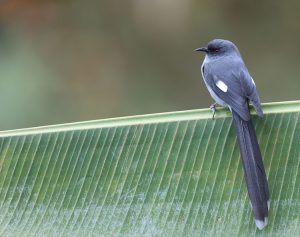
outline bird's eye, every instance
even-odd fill
[[[218,47],[208,47],[209,52],[214,53],[218,53],[220,50],[220,48]]]

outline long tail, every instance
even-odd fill
[[[265,171],[260,150],[257,139],[254,127],[251,121],[244,121],[236,112],[232,111],[234,124],[236,129],[240,149],[241,157],[243,165],[245,179],[254,214],[256,226],[260,229],[262,229],[267,225],[268,221],[269,197],[269,193],[267,180]]]

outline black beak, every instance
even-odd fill
[[[207,53],[208,53],[208,49],[205,47],[200,47],[202,48],[198,48],[193,51],[201,51]]]

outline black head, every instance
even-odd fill
[[[204,47],[195,49],[195,51],[200,51],[204,52],[209,56],[213,56],[224,55],[236,52],[238,53],[238,50],[236,46],[231,42],[227,40],[219,39],[214,39],[208,43],[207,47]]]

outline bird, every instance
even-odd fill
[[[229,40],[219,39],[214,39],[208,43],[206,47],[197,48],[195,51],[205,52],[205,57],[201,67],[201,73],[205,84],[211,96],[215,102],[210,108],[213,110],[213,118],[216,111],[216,104],[224,107],[228,107],[232,114],[233,122],[235,128],[240,150],[240,154],[243,166],[244,176],[255,221],[257,228],[261,230],[268,224],[268,215],[270,203],[269,198],[269,191],[267,178],[254,126],[251,120],[249,109],[249,103],[251,103],[255,109],[256,113],[259,117],[263,117],[263,112],[260,100],[255,83],[248,70],[236,45]]]

